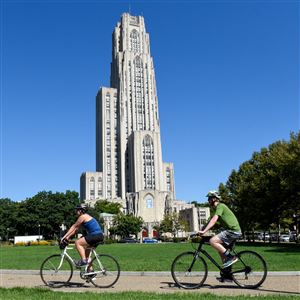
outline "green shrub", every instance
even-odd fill
[[[111,244],[116,243],[118,242],[114,239],[107,237],[105,237],[103,242],[105,243],[103,244]]]

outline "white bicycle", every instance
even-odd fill
[[[102,288],[108,288],[114,285],[118,281],[120,274],[120,268],[119,264],[115,258],[106,254],[97,254],[96,251],[97,244],[89,249],[91,249],[88,259],[88,264],[81,267],[77,267],[75,260],[69,255],[67,251],[74,248],[66,245],[60,254],[54,254],[45,259],[40,268],[40,275],[43,282],[50,287],[57,287],[68,286],[73,275],[73,269],[75,268],[80,269],[80,277],[87,282],[92,284],[97,287]]]

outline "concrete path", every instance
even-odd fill
[[[88,284],[81,280],[78,273],[74,274],[70,286],[61,288],[51,289],[55,291],[76,292],[108,292],[137,291],[163,293],[187,293],[191,292],[202,293],[210,293],[224,295],[265,295],[269,294],[286,295],[300,295],[300,272],[269,272],[267,279],[259,289],[254,290],[246,289],[242,289],[238,287],[233,283],[220,283],[216,280],[217,272],[210,272],[204,286],[199,289],[191,291],[181,289],[175,286],[172,278],[169,272],[122,272],[119,280],[114,287],[106,289],[95,288],[92,284]],[[0,286],[8,288],[15,287],[31,287],[46,288],[40,278],[38,271],[22,270],[0,270]]]

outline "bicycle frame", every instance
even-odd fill
[[[61,259],[58,269],[60,269],[63,263],[63,261],[65,258],[66,257],[72,262],[73,266],[77,267],[75,263],[73,258],[68,254],[67,250],[71,250],[75,248],[72,247],[65,247],[61,254]],[[89,254],[88,261],[90,262],[93,254],[96,259],[102,272],[103,272],[104,269],[102,264],[96,252],[94,247],[89,247],[91,248],[86,248],[91,250]],[[100,272],[88,272],[87,270],[90,265],[88,263],[85,268],[85,275],[89,275],[98,273]]]
[[[205,242],[205,240],[201,240],[199,244],[198,248],[195,252],[194,258],[192,263],[190,269],[192,268],[196,259],[199,255],[200,252],[202,254],[210,261],[222,272],[224,269],[221,265],[216,262],[216,261],[206,250],[202,249],[202,247]],[[246,274],[250,272],[251,270],[247,268],[245,264],[241,258],[240,259],[241,261],[245,268],[246,269],[238,270],[234,271],[236,272],[230,272],[231,274],[245,272]],[[236,255],[238,255],[237,254],[233,248],[232,244],[231,246],[228,247],[229,250],[230,248],[232,252]]]
[[[207,251],[201,248],[197,250],[197,255],[198,257],[199,253],[201,253],[207,257],[207,259],[208,259],[220,270],[222,270],[222,267],[217,263],[213,257],[211,257]]]
[[[202,239],[199,244],[197,249],[196,249],[194,254],[194,258],[191,264],[189,271],[191,270],[196,260],[200,253],[202,254],[208,259],[220,270],[222,270],[222,267],[216,262],[214,258],[210,256],[208,252],[206,250],[202,249],[204,242]]]
[[[65,247],[61,254],[61,260],[59,265],[58,268],[59,270],[61,267],[64,259],[66,256],[75,267],[75,263],[73,259],[67,252],[67,250],[70,250],[74,248],[72,247]]]

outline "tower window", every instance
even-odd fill
[[[152,138],[148,135],[147,134],[143,140],[143,156],[144,176],[144,185],[145,189],[155,189],[155,178],[154,157],[154,147]]]
[[[136,29],[132,30],[131,34],[130,35],[130,51],[137,53],[140,52],[140,39],[139,34]]]

